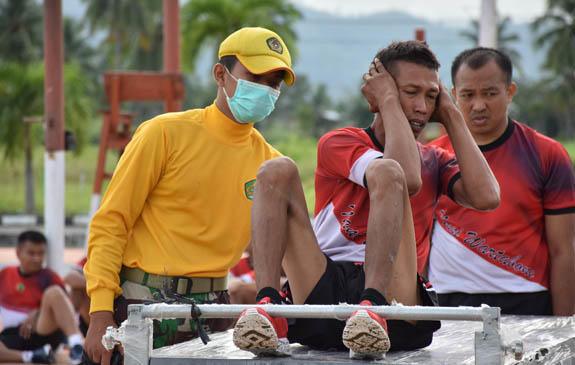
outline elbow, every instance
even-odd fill
[[[472,203],[473,208],[480,211],[491,211],[496,209],[500,204],[500,196],[499,189],[493,191],[487,192],[476,199]]]

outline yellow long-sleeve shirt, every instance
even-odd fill
[[[138,128],[119,161],[100,208],[91,220],[88,247],[88,259],[84,269],[87,281],[87,291],[91,299],[90,312],[113,311],[113,299],[120,295],[119,276],[121,266],[137,267],[149,273],[174,276],[203,277],[223,277],[239,259],[250,239],[250,221],[251,201],[257,170],[262,162],[280,156],[279,152],[269,145],[251,124],[239,124],[229,119],[213,104],[206,108],[161,115],[144,123]]]

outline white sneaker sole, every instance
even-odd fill
[[[249,308],[246,312],[237,322],[233,332],[233,342],[240,349],[251,352],[258,356],[289,356],[289,342],[284,338],[278,339],[277,334],[269,320],[258,312],[255,308]]]
[[[386,331],[379,323],[369,316],[366,310],[359,310],[355,315],[348,320],[343,332],[342,339],[345,346],[350,349],[350,358],[382,358],[390,347],[390,341]]]

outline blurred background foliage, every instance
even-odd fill
[[[67,160],[67,190],[66,209],[68,214],[84,213],[88,211],[101,124],[100,111],[106,108],[102,84],[102,73],[107,70],[162,70],[162,2],[158,0],[82,0],[86,10],[82,19],[65,18],[64,27],[65,59],[65,127],[76,136],[76,150]],[[43,115],[43,82],[42,45],[43,7],[39,0],[0,0],[0,167],[1,171],[0,198],[0,212],[20,212],[26,210],[24,180],[33,178],[37,199],[31,210],[43,212],[43,134],[41,123],[24,124],[22,120]],[[546,55],[541,78],[536,80],[523,73],[521,56],[516,47],[519,36],[509,29],[509,18],[500,19],[498,30],[499,48],[510,54],[517,71],[515,78],[519,88],[511,109],[511,116],[532,126],[552,137],[561,139],[573,157],[575,153],[573,140],[575,132],[575,0],[547,0],[547,10],[531,24],[531,28],[536,40],[536,44]],[[304,16],[292,3],[285,0],[189,0],[181,5],[182,45],[182,61],[186,91],[183,108],[197,108],[212,104],[216,94],[216,86],[211,78],[198,77],[198,60],[202,52],[211,51],[216,62],[217,45],[230,33],[243,26],[257,25],[267,27],[279,33],[288,45],[293,59],[298,60],[298,39],[294,26]],[[373,118],[360,91],[361,71],[357,71],[357,88],[335,101],[326,84],[311,82],[305,74],[298,73],[296,83],[291,87],[284,87],[276,109],[268,121],[257,126],[267,139],[281,151],[295,160],[300,168],[309,208],[313,210],[313,177],[316,161],[316,146],[318,138],[327,131],[344,126],[367,126]],[[133,113],[136,125],[163,111],[162,103],[126,103],[122,108]],[[459,34],[472,44],[477,41],[478,26],[475,20]],[[112,169],[117,157],[112,155],[108,160]],[[32,166],[32,178],[26,167]]]

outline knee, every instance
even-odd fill
[[[389,159],[377,159],[370,162],[366,170],[366,180],[370,196],[372,198],[376,197],[383,193],[387,192],[391,190],[401,192],[405,191],[406,185],[406,178],[403,170],[397,161]]]
[[[254,304],[257,293],[255,284],[254,282],[246,283],[240,280],[237,280],[230,284],[228,290],[230,297],[230,304]]]
[[[283,156],[264,162],[258,170],[257,177],[257,187],[264,185],[278,186],[289,182],[295,177],[299,176],[297,167],[294,161],[288,157]]]
[[[43,294],[42,300],[49,300],[68,299],[68,297],[64,289],[57,285],[52,285],[45,290]]]

